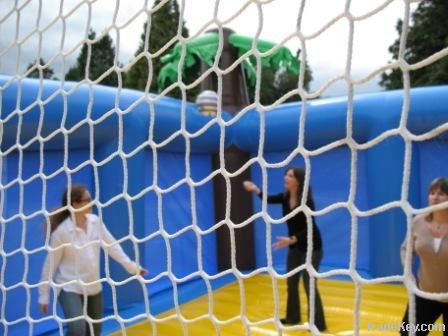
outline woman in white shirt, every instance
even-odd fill
[[[100,248],[105,249],[108,254],[119,263],[131,274],[145,276],[147,272],[146,268],[141,268],[126,255],[119,244],[109,232],[98,216],[91,214],[92,200],[86,186],[75,184],[64,192],[62,199],[62,207],[55,212],[50,218],[51,231],[49,252],[43,267],[41,284],[39,288],[39,309],[44,313],[48,312],[51,283],[55,283],[59,301],[61,305],[66,319],[74,319],[68,323],[67,335],[101,335],[101,323],[97,321],[102,318],[103,310],[102,288],[100,280]]]

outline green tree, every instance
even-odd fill
[[[158,81],[158,76],[163,65],[160,60],[168,51],[155,58],[142,56],[144,51],[148,51],[151,55],[156,53],[168,43],[171,39],[177,35],[180,19],[179,6],[177,0],[170,0],[152,14],[151,18],[144,23],[139,46],[135,54],[138,61],[130,67],[127,73],[127,77],[125,83],[126,87],[142,90],[148,90],[151,92],[160,92],[164,88],[159,88]],[[185,79],[183,83],[190,83],[196,78],[195,75],[198,69],[190,69],[187,75],[191,80]],[[189,37],[189,32],[185,25],[185,20],[182,23],[182,37]],[[180,97],[180,91],[170,91],[170,96]],[[159,5],[162,0],[156,0],[153,5],[153,8]]]
[[[29,73],[27,77],[34,78],[39,78],[50,79],[54,78],[54,73],[53,68],[49,67],[42,69],[38,69],[37,66],[37,60],[28,64],[27,71],[34,67],[34,69]],[[41,58],[39,58],[39,62],[38,65],[42,66],[46,64],[46,62]]]
[[[299,75],[296,75],[290,71],[280,70],[277,74],[275,89],[276,87],[276,99],[272,103],[290,91],[298,88]],[[312,72],[307,62],[306,61],[305,66],[304,83],[303,88],[308,91],[310,87],[310,84],[313,78],[312,76]],[[298,95],[293,95],[285,101],[287,102],[300,101],[302,98]]]
[[[75,65],[67,71],[66,78],[67,80],[80,81],[87,77],[92,80],[96,80],[114,65],[115,53],[115,48],[111,38],[108,33],[98,41],[94,43],[90,43],[90,49],[91,49],[89,62],[87,62],[89,51],[89,43],[84,43]],[[116,72],[112,72],[99,83],[110,86],[118,86],[118,77]],[[89,41],[93,41],[96,37],[96,33],[91,29],[88,35]],[[86,73],[87,69],[86,68],[88,65],[88,72]]]
[[[270,68],[264,68],[262,72],[260,91],[260,102],[265,105],[271,104],[289,92],[298,88],[299,75],[295,74],[292,72],[282,68],[275,72]],[[309,87],[312,80],[312,73],[310,68],[306,62],[305,66],[304,89],[309,91]],[[246,82],[249,92],[249,98],[252,102],[255,97],[255,87],[251,86],[249,82]],[[293,95],[284,102],[289,102],[300,101],[301,97],[298,95]]]
[[[448,1],[444,0],[425,0],[420,3],[412,15],[412,22],[410,26],[404,54],[404,58],[409,64],[413,64],[423,60],[448,46],[448,25],[444,24],[448,13]],[[448,83],[448,57],[444,57],[436,62],[410,73],[411,85],[413,87],[442,84]],[[380,85],[388,89],[397,89],[403,87],[402,71],[398,69],[393,70],[382,74]],[[389,51],[393,56],[394,60],[398,59],[400,37],[389,47]],[[401,37],[403,23],[400,19],[397,23],[396,29]]]

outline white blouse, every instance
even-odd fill
[[[79,294],[94,295],[98,294],[102,288],[100,280],[100,248],[105,249],[110,256],[119,263],[131,274],[139,274],[140,267],[127,256],[119,244],[96,215],[92,214],[87,214],[86,231],[78,227],[70,217],[63,221],[51,235],[49,252],[46,258],[42,272],[41,282],[39,288],[39,304],[48,304],[51,282],[58,284],[57,289],[63,287],[65,291]]]

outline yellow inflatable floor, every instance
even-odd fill
[[[156,317],[156,321],[147,321],[139,323],[128,328],[125,333],[129,335],[157,335],[166,336],[187,335],[191,336],[218,335],[228,336],[243,335],[259,336],[264,335],[311,335],[310,330],[306,330],[307,324],[295,327],[284,327],[274,322],[274,316],[283,317],[285,309],[285,297],[286,285],[285,280],[273,281],[268,275],[258,275],[248,279],[230,284],[214,291],[212,295],[204,295],[179,307],[179,311],[173,310],[168,311]],[[362,285],[357,290],[351,281],[319,280],[318,284],[324,305],[328,329],[324,334],[345,336],[354,335],[357,329],[359,335],[371,335],[379,336],[398,335],[397,326],[401,321],[407,302],[407,294],[405,288],[401,285],[388,284]],[[302,321],[307,321],[307,304],[304,289],[300,288]],[[359,314],[359,325],[355,326],[355,290],[360,291]],[[431,336],[441,335],[444,333],[432,331]],[[123,335],[121,331],[112,335]],[[278,294],[277,307],[275,298]],[[181,318],[185,323],[180,323]]]

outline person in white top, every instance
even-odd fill
[[[417,215],[414,219],[412,225],[412,230],[409,236],[411,249],[413,254],[419,257],[420,263],[417,280],[418,288],[426,292],[435,293],[448,293],[448,208],[444,207],[428,214]],[[428,299],[415,295],[415,310],[416,324],[421,326],[425,324],[427,326],[433,323],[442,315],[445,326],[448,325],[448,300]],[[428,198],[429,205],[433,206],[441,203],[448,202],[448,178],[441,177],[434,180],[429,187]],[[407,244],[406,239],[401,247],[401,257],[404,265]],[[426,328],[422,328],[415,333],[419,336],[427,335],[430,329]],[[409,306],[408,304],[403,319],[406,326],[409,322]],[[403,327],[400,332],[403,336],[407,335],[408,331]],[[443,333],[448,336],[448,327]]]
[[[49,252],[43,267],[38,299],[40,311],[48,314],[50,291],[52,284],[58,293],[58,299],[62,307],[66,319],[74,319],[68,323],[67,335],[101,335],[101,320],[103,312],[102,286],[100,280],[100,248],[124,267],[130,274],[146,276],[148,271],[129,259],[119,244],[107,229],[98,216],[91,213],[92,200],[86,187],[75,183],[70,189],[66,189],[62,197],[62,207],[55,211],[50,218],[50,227],[51,231]]]

